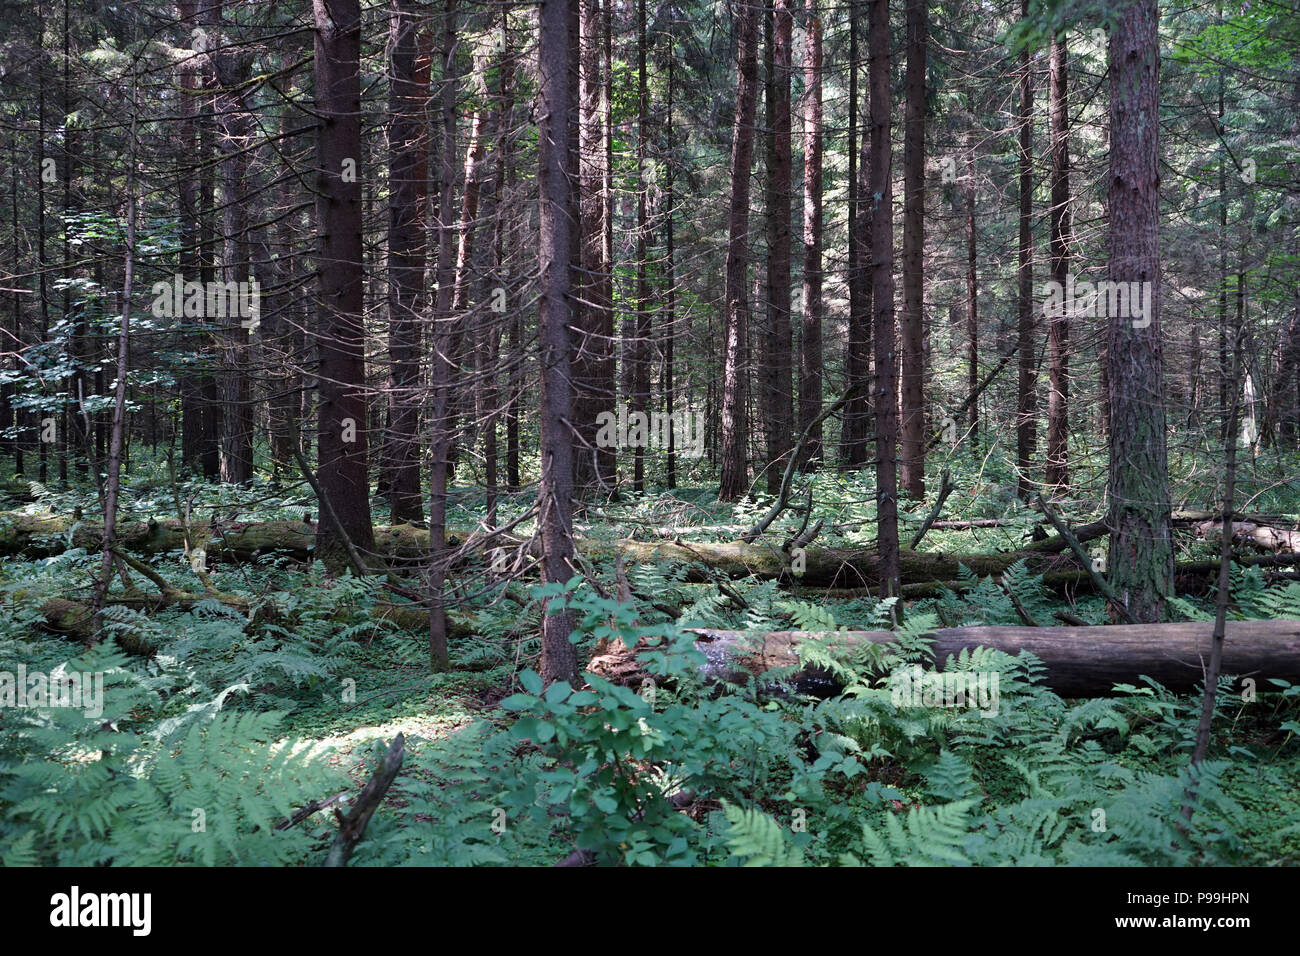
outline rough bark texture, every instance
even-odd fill
[[[633,350],[632,405],[634,410],[646,414],[650,411],[651,331],[650,286],[648,274],[647,249],[649,240],[647,162],[650,109],[647,66],[647,26],[645,0],[637,0],[637,87],[638,95],[636,267],[637,271],[636,300],[636,336]],[[645,447],[639,444],[634,451],[633,489],[637,492],[645,491]]]
[[[317,202],[320,292],[317,319],[319,362],[318,479],[345,533],[355,547],[364,551],[373,548],[367,457],[367,411],[365,393],[362,224],[359,51],[361,26],[359,0],[314,0],[316,109],[319,114]],[[324,522],[320,550],[326,554],[344,552],[343,543],[328,524]]]
[[[966,221],[967,263],[966,276],[967,380],[969,401],[967,407],[968,417],[967,428],[972,456],[979,454],[979,403],[976,395],[979,382],[978,357],[978,339],[979,331],[978,314],[977,235],[975,213],[975,202],[976,192],[974,151],[968,140],[967,178],[966,193]]]
[[[800,434],[808,433],[800,452],[800,467],[805,470],[815,467],[822,455],[822,427],[818,419],[822,410],[823,353],[822,348],[822,121],[822,27],[815,0],[809,0],[804,59],[805,90],[804,97],[804,170],[802,331],[800,353],[799,416]]]
[[[867,463],[867,448],[870,426],[871,276],[869,268],[871,245],[869,205],[863,200],[870,195],[870,166],[869,137],[864,133],[859,137],[861,111],[859,100],[859,0],[851,0],[850,16],[849,125],[848,161],[849,165],[848,199],[849,215],[847,258],[849,298],[848,338],[846,360],[846,385],[854,391],[845,408],[842,424],[841,458],[845,469],[859,469]]]
[[[1159,176],[1158,101],[1159,51],[1155,0],[1136,0],[1119,14],[1110,38],[1111,101],[1110,106],[1111,151],[1108,200],[1110,227],[1109,279],[1113,282],[1148,283],[1150,314],[1143,320],[1113,313],[1108,319],[1109,437],[1109,491],[1111,506],[1110,583],[1131,614],[1141,621],[1158,621],[1164,616],[1166,595],[1172,593],[1173,553],[1171,536],[1159,306],[1160,298],[1158,243]]]
[[[729,230],[724,282],[724,308],[725,312],[723,394],[721,418],[720,481],[719,497],[725,501],[736,501],[746,491],[748,482],[748,430],[746,410],[747,342],[749,320],[748,287],[748,222],[757,92],[757,35],[758,5],[743,2],[736,11],[737,47],[737,86],[730,169],[731,194],[728,220]]]
[[[1138,684],[1145,674],[1171,690],[1188,691],[1203,681],[1203,667],[1212,647],[1213,622],[1163,624],[1037,628],[1014,626],[995,626],[942,629],[931,632],[936,663],[942,666],[962,651],[982,646],[1015,655],[1027,650],[1045,663],[1045,685],[1064,697],[1106,696],[1116,683]],[[898,636],[888,631],[854,631],[823,633],[781,631],[761,633],[701,629],[697,646],[710,659],[705,672],[718,677],[743,672],[758,674],[773,668],[799,666],[798,645],[809,637],[839,645],[847,654],[865,642],[889,644]],[[1222,672],[1240,677],[1300,679],[1300,621],[1229,621],[1223,649]]]
[[[1069,158],[1069,122],[1067,88],[1067,50],[1064,36],[1052,39],[1050,50],[1050,80],[1049,99],[1051,170],[1051,208],[1049,217],[1051,268],[1051,279],[1064,287],[1069,270],[1069,247],[1072,240],[1072,219],[1070,209]],[[1049,493],[1068,489],[1069,310],[1048,315],[1049,357],[1049,378],[1046,479]]]
[[[419,465],[419,363],[421,322],[417,310],[423,305],[428,145],[423,119],[423,102],[428,93],[428,63],[418,64],[416,25],[410,0],[394,0],[390,31],[391,108],[392,120],[389,130],[389,155],[388,296],[390,383],[388,399],[388,424],[383,457],[388,476],[388,498],[392,523],[423,520]]]
[[[906,0],[906,97],[904,143],[904,227],[902,257],[903,307],[900,320],[901,370],[900,448],[901,484],[910,496],[919,500],[925,493],[924,472],[926,443],[924,397],[924,233],[926,52],[927,34],[926,0]]]
[[[573,441],[569,428],[571,406],[569,326],[573,317],[571,294],[576,238],[574,231],[578,213],[576,190],[575,111],[569,76],[577,67],[575,44],[579,0],[542,0],[539,17],[540,120],[539,125],[539,335],[541,350],[541,472],[538,521],[542,540],[542,571],[545,582],[564,583],[574,574],[571,502],[573,487]],[[540,672],[544,683],[566,680],[576,684],[578,668],[575,647],[568,640],[573,621],[569,611],[544,615]]]
[[[615,478],[616,448],[596,446],[597,418],[602,412],[614,412],[616,403],[613,347],[612,268],[605,239],[609,207],[609,175],[606,138],[609,104],[604,98],[601,0],[581,0],[579,96],[579,157],[581,270],[575,283],[578,301],[575,306],[574,377],[574,425],[580,438],[574,453],[575,491],[583,497],[605,484],[612,490]]]
[[[1018,495],[1027,501],[1032,492],[1031,467],[1036,448],[1037,421],[1036,376],[1036,352],[1032,344],[1034,321],[1032,270],[1033,264],[1032,222],[1033,167],[1032,144],[1033,118],[1033,76],[1030,52],[1027,48],[1021,56],[1019,135],[1019,217],[1017,327],[1018,357],[1016,432]],[[1029,0],[1022,0],[1021,16],[1029,16]]]
[[[777,491],[792,444],[793,400],[791,306],[791,242],[792,164],[791,117],[792,17],[787,0],[774,0],[771,17],[765,19],[768,42],[766,60],[768,72],[765,105],[768,130],[765,189],[767,240],[767,304],[763,403],[767,449],[766,477],[769,494]]]
[[[889,0],[873,0],[870,33],[872,239],[872,289],[874,316],[876,459],[877,545],[883,560],[884,591],[897,594],[899,552],[897,506],[898,365],[895,344],[893,261],[893,208],[891,174],[890,119]]]

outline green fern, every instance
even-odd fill
[[[805,865],[803,851],[789,842],[785,832],[772,817],[758,810],[741,808],[724,801],[723,806],[729,826],[727,837],[727,843],[733,858],[745,858],[744,866],[777,866],[800,867]]]

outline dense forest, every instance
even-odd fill
[[[1177,4],[1143,0],[299,0],[0,1],[0,863],[7,866],[771,865],[1247,866],[1300,864],[1300,13],[1274,0]]]

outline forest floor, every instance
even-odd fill
[[[5,862],[320,862],[337,825],[328,809],[279,830],[269,824],[331,794],[356,793],[398,733],[406,740],[405,764],[352,858],[352,865],[556,863],[578,847],[603,862],[733,865],[739,863],[1300,864],[1300,687],[1261,679],[1258,698],[1221,683],[1211,759],[1194,773],[1187,765],[1201,698],[1137,680],[1097,699],[1064,700],[1039,683],[1034,662],[981,650],[949,667],[1001,676],[1002,708],[991,720],[961,709],[897,707],[873,677],[883,664],[927,663],[915,635],[943,625],[1053,623],[1058,611],[1094,625],[1109,619],[1101,598],[1082,589],[1053,589],[1022,563],[992,578],[972,574],[922,600],[905,601],[898,649],[854,659],[822,659],[813,644],[806,662],[832,670],[844,692],[823,700],[790,693],[788,672],[719,689],[701,681],[685,625],[749,631],[891,629],[900,609],[869,592],[800,587],[769,577],[727,577],[699,563],[591,563],[589,580],[566,598],[577,617],[580,662],[610,637],[663,637],[668,651],[650,662],[656,693],[592,678],[588,687],[542,690],[535,677],[541,597],[534,581],[501,582],[455,610],[450,670],[429,674],[426,632],[376,614],[382,584],[274,553],[208,567],[214,590],[246,602],[237,610],[214,600],[154,611],[110,605],[107,630],[153,655],[124,654],[113,640],[74,656],[75,643],[45,632],[44,600],[87,597],[99,554],[66,546],[43,557],[9,556],[0,567],[0,653],[31,671],[82,668],[107,673],[106,722],[66,714],[0,725],[0,839]],[[731,542],[768,508],[770,498],[725,506],[708,489],[678,489],[590,507],[576,529],[585,538]],[[127,478],[122,521],[174,517],[177,497],[196,514],[229,521],[299,519],[317,504],[302,488],[262,482],[247,490],[168,484],[160,465]],[[988,462],[955,462],[945,520],[1001,520],[1000,527],[931,530],[920,551],[961,553],[1016,551],[1044,519],[1015,500],[1013,484],[990,477]],[[868,548],[874,539],[870,480],[826,471],[814,478],[811,522],[824,522],[818,544]],[[1262,568],[1234,570],[1231,618],[1300,618],[1300,584]],[[1242,473],[1251,510],[1290,513],[1300,499],[1282,462]],[[36,488],[35,500],[8,505],[28,514],[95,512],[87,490]],[[173,586],[196,594],[204,589],[181,553],[148,555],[148,564]],[[1178,596],[1172,612],[1181,619],[1208,620],[1214,593],[1208,585]],[[469,527],[484,514],[481,493],[459,490],[448,525]],[[1100,517],[1086,482],[1062,506],[1075,526]],[[1214,557],[1215,544],[1190,533],[1179,537],[1179,561]],[[470,564],[452,577],[466,593],[493,581],[485,564]],[[1188,481],[1174,507],[1204,508],[1215,491]],[[803,515],[786,512],[767,533],[777,543],[799,530]],[[919,525],[932,499],[904,504],[905,538]],[[100,780],[67,755],[88,751],[111,773]],[[188,829],[195,808],[223,821],[203,832]],[[503,524],[530,504],[522,496],[500,502]],[[1189,829],[1179,823],[1189,792],[1196,811]],[[74,847],[55,838],[61,831],[83,834]]]

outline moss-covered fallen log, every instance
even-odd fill
[[[850,587],[876,584],[879,579],[879,559],[872,549],[809,547],[795,559],[775,544],[733,542],[711,543],[577,539],[578,552],[590,562],[610,561],[621,555],[625,561],[702,563],[727,576],[789,577],[802,583]],[[193,523],[190,530],[191,547],[202,548],[210,560],[244,560],[276,551],[305,559],[315,546],[317,526],[303,522],[271,521],[267,522]],[[34,557],[58,553],[72,546],[94,552],[102,543],[102,524],[63,516],[0,512],[0,554],[23,554]],[[955,579],[962,563],[980,575],[999,573],[1024,556],[1030,559],[1036,570],[1048,570],[1062,562],[1053,560],[1054,549],[1050,539],[1016,552],[948,555],[926,552],[909,552],[903,556],[904,580],[922,583]],[[118,548],[146,555],[184,550],[187,533],[182,523],[175,520],[121,523],[116,532]],[[375,527],[376,554],[389,559],[416,559],[425,555],[428,545],[428,530],[408,525]],[[449,541],[454,544],[466,538],[467,531],[449,531]]]
[[[247,617],[251,623],[266,620],[281,622],[281,616],[274,602],[256,601],[248,596],[221,592],[203,593],[172,591],[164,594],[111,592],[105,600],[108,607],[125,607],[140,611],[191,610],[202,601],[215,601]],[[93,637],[93,612],[89,599],[49,598],[42,600],[22,590],[10,593],[9,600],[14,603],[39,600],[45,630],[87,643]],[[390,622],[403,631],[424,633],[429,627],[429,611],[420,607],[381,600],[374,603],[371,610],[371,620]],[[127,653],[150,655],[157,649],[131,629],[119,628],[114,630],[117,642]],[[461,621],[449,620],[449,637],[460,638],[470,636],[473,630]],[[340,610],[340,617],[348,612]]]
[[[879,555],[871,548],[808,547],[794,556],[775,543],[602,540],[579,538],[576,542],[578,553],[591,564],[612,564],[620,555],[625,562],[705,564],[713,573],[733,577],[784,578],[797,585],[845,588],[877,587],[879,582]],[[934,593],[936,582],[958,581],[963,566],[980,576],[998,575],[1023,558],[1032,572],[1072,580],[1080,568],[1058,534],[1009,552],[947,554],[903,549],[900,560],[903,582],[913,588],[912,598]],[[247,560],[263,554],[283,553],[303,560],[311,555],[316,539],[316,525],[304,522],[272,521],[267,522],[195,523],[190,530],[191,545],[203,549],[210,561]],[[49,555],[75,546],[92,552],[100,547],[103,529],[98,523],[61,516],[0,512],[0,554]],[[128,522],[118,527],[117,548],[145,554],[181,551],[185,546],[185,528],[178,520]],[[427,556],[428,529],[405,525],[375,527],[376,554],[386,560],[415,561]],[[454,547],[468,537],[468,531],[451,530],[447,539]],[[1082,525],[1074,532],[1084,537],[1099,532],[1094,525]],[[710,581],[710,575],[696,574],[691,580]],[[1200,568],[1190,565],[1178,573],[1195,573]],[[1242,563],[1262,563],[1243,556]],[[512,548],[521,539],[510,538]]]
[[[302,521],[229,522],[217,523],[193,521],[188,532],[191,547],[203,549],[210,558],[247,560],[270,552],[284,552],[296,557],[307,557],[316,545],[317,525]],[[96,551],[102,544],[102,523],[61,515],[31,515],[18,512],[0,512],[0,554],[24,554],[35,557],[59,553],[73,547]],[[187,530],[181,520],[152,520],[117,524],[115,535],[117,547],[138,553],[153,554],[185,550]],[[389,558],[420,557],[428,550],[428,531],[408,525],[376,527],[376,553]]]
[[[1015,655],[1023,650],[1035,654],[1045,665],[1047,686],[1065,697],[1107,696],[1115,683],[1139,684],[1144,675],[1175,691],[1189,691],[1202,679],[1204,662],[1209,658],[1213,628],[1212,622],[1066,627],[995,626],[939,629],[930,633],[937,663],[941,670],[949,658],[980,645]],[[746,672],[757,675],[774,668],[799,667],[798,645],[812,637],[849,655],[864,643],[889,644],[897,637],[888,631],[801,632],[795,631],[754,632],[699,629],[697,646],[708,658],[708,675],[719,678]],[[1270,677],[1300,683],[1300,620],[1228,622],[1221,673],[1253,679],[1261,690],[1270,688],[1266,682]]]

